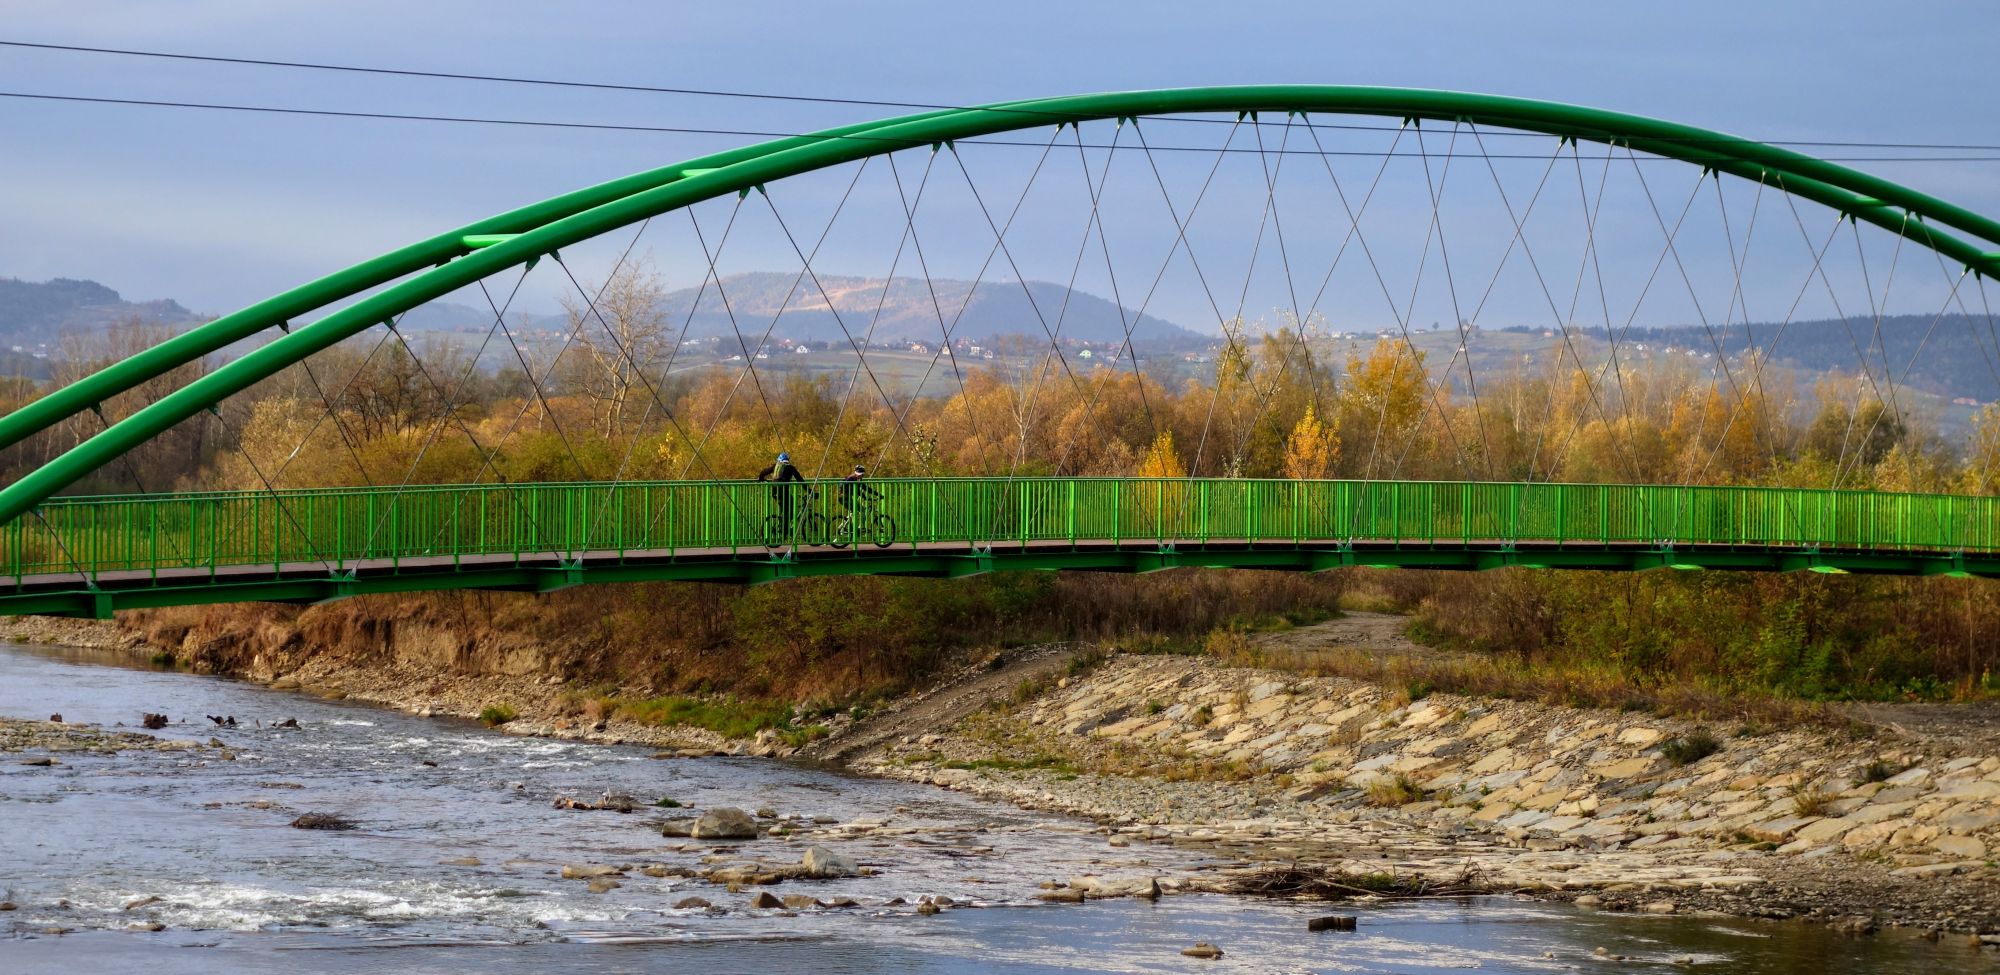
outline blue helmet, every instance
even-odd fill
[[[791,460],[788,452],[781,452],[777,457],[777,462],[780,464],[790,464]]]

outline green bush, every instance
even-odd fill
[[[503,703],[488,705],[482,708],[477,717],[478,720],[489,727],[495,727],[511,722],[517,718],[517,711],[510,705]]]

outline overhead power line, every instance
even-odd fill
[[[927,110],[962,110],[976,108],[1067,120],[1066,116],[1026,109],[963,105],[959,104],[682,87],[412,69],[197,54],[20,41],[0,40],[0,47],[327,72],[623,92]],[[1916,151],[2000,151],[2000,145],[1792,140],[1756,140],[1772,145],[1796,147],[1893,149]],[[1397,126],[1309,123],[1312,127],[1369,131],[1394,131]],[[1543,133],[1504,131],[1490,134],[1529,137],[1551,137]],[[1171,121],[1228,123],[1223,119],[1208,119],[1173,116]],[[1742,141],[1734,139],[1686,139],[1677,141],[1687,144]],[[1947,157],[1947,161],[1984,161],[1988,160]]]
[[[769,138],[816,137],[811,132],[620,124],[466,116],[435,115],[109,97],[9,91],[0,91],[0,98],[125,106],[359,119],[411,121],[651,133],[723,135]],[[1343,156],[1379,158],[1465,158],[1547,160],[1546,154],[1448,153],[1402,151],[1270,149],[1156,144],[1149,145],[1153,151],[1276,155]],[[1819,157],[1832,162],[2000,162],[1999,156],[1879,156]],[[898,139],[855,133],[818,138],[888,143],[913,148],[929,144],[929,140]],[[1043,148],[1040,142],[985,138],[956,139],[956,144]],[[1138,146],[1085,142],[1083,148],[1134,152]],[[1603,160],[1604,156],[1583,155],[1584,161]]]

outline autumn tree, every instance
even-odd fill
[[[1338,409],[1337,429],[1340,442],[1350,446],[1350,455],[1367,458],[1359,473],[1369,477],[1390,469],[1412,445],[1426,409],[1426,377],[1423,354],[1389,339],[1381,339],[1366,357],[1352,352],[1347,359],[1345,380],[1337,397]]]
[[[1337,431],[1321,423],[1312,404],[1308,404],[1303,414],[1294,426],[1286,442],[1283,460],[1283,468],[1286,478],[1301,480],[1312,480],[1328,478],[1340,453],[1340,444]]]

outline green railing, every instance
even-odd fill
[[[1728,546],[1734,548],[1983,555],[2000,551],[2000,498],[1748,487],[1204,479],[992,478],[867,481],[880,498],[860,505],[893,521],[886,549],[864,528],[847,551],[870,555],[1033,542],[1091,546],[1151,541],[1178,547],[1235,545],[1325,547],[1363,543],[1502,551],[1520,545],[1574,548]],[[537,557],[615,559],[725,553],[765,562],[800,547],[818,548],[844,511],[840,481],[794,485],[791,530],[780,516],[782,487],[742,481],[458,485],[58,498],[5,525],[0,579],[142,573],[186,578],[190,571],[269,566],[273,572],[409,566],[444,572],[464,560]]]

